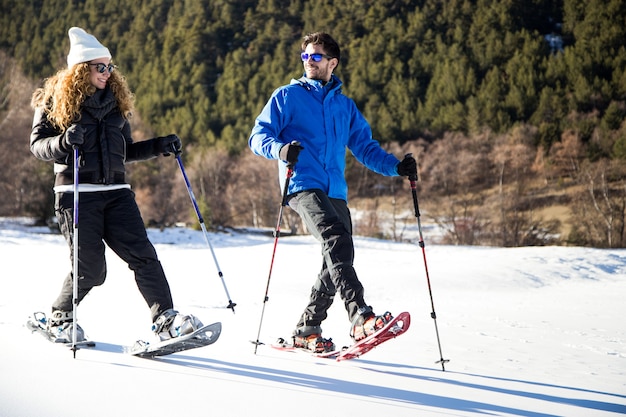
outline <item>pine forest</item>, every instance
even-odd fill
[[[131,121],[135,141],[175,133],[184,141],[183,159],[206,223],[213,231],[241,227],[274,228],[281,200],[276,163],[251,154],[247,143],[254,120],[274,90],[303,74],[299,45],[305,33],[327,31],[338,41],[343,55],[335,74],[344,82],[343,93],[352,98],[370,123],[375,139],[400,159],[410,152],[418,159],[418,191],[422,222],[441,228],[441,244],[507,246],[560,245],[626,248],[626,2],[619,0],[451,0],[447,1],[403,0],[138,0],[0,0],[0,164],[1,216],[31,216],[45,223],[53,216],[52,165],[33,158],[28,145],[33,113],[30,103],[33,90],[65,65],[69,48],[68,29],[78,25],[94,35],[111,50],[114,62],[127,79],[136,97],[136,111]],[[403,241],[406,225],[416,221],[407,178],[383,177],[365,169],[347,152],[350,207],[355,211],[355,234]],[[157,227],[198,223],[174,158],[160,158],[129,166],[131,181],[146,224]],[[282,227],[293,233],[304,233],[295,213],[286,212]]]

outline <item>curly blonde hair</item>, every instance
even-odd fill
[[[55,75],[45,80],[43,87],[37,89],[33,94],[31,104],[33,108],[42,107],[48,118],[56,128],[64,131],[72,124],[81,119],[80,107],[87,97],[95,93],[96,87],[90,83],[90,71],[88,63],[80,63],[68,68],[59,70]],[[111,73],[107,83],[116,98],[117,104],[123,116],[127,119],[131,118],[134,107],[134,96],[130,89],[124,76],[117,71]]]

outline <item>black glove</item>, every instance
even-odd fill
[[[84,135],[85,131],[83,127],[77,124],[74,124],[67,128],[63,142],[64,147],[69,150],[73,149],[74,147],[78,147],[84,143]]]
[[[164,137],[158,137],[154,139],[154,153],[157,155],[169,156],[171,152],[178,156],[182,151],[182,143],[179,137],[175,134],[171,134]]]
[[[298,141],[292,141],[291,143],[283,146],[280,151],[279,154],[280,159],[292,165],[298,161],[298,157],[300,152],[303,148]]]
[[[410,155],[406,155],[402,161],[397,164],[396,169],[397,173],[401,176],[406,176],[416,179],[417,177],[417,167],[416,160]]]

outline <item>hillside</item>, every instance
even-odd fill
[[[344,82],[344,93],[352,98],[371,124],[374,137],[398,157],[411,151],[420,159],[420,196],[430,216],[452,231],[449,243],[512,246],[559,243],[604,247],[626,246],[626,172],[626,46],[626,4],[619,0],[504,1],[495,3],[467,0],[447,2],[377,1],[364,8],[361,2],[294,1],[180,2],[109,0],[22,2],[0,0],[3,13],[0,18],[0,161],[6,168],[0,175],[0,192],[13,197],[0,203],[0,215],[32,215],[44,221],[51,216],[50,167],[32,160],[25,145],[31,120],[30,93],[65,63],[68,27],[82,25],[110,47],[116,64],[136,93],[136,114],[132,120],[135,140],[176,132],[185,142],[184,158],[211,227],[250,225],[271,226],[275,221],[277,197],[274,166],[250,157],[246,142],[254,120],[273,89],[302,74],[298,45],[304,33],[327,29],[339,41],[343,52],[337,74]],[[168,160],[132,166],[132,180],[147,223],[164,226],[180,222],[193,222],[175,166]],[[408,190],[394,181],[366,174],[349,159],[350,199],[358,205],[390,204]],[[252,176],[268,186],[251,191],[245,179]],[[385,230],[371,230],[368,235],[385,235]]]

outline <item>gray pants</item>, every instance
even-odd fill
[[[78,258],[78,303],[82,300],[92,288],[103,284],[106,277],[105,242],[134,272],[135,280],[139,290],[150,308],[153,321],[163,311],[173,307],[170,288],[155,250],[148,238],[142,218],[134,198],[134,193],[127,189],[99,192],[84,192],[79,195],[78,232],[79,243]],[[57,193],[55,203],[55,209],[61,231],[70,247],[70,258],[73,265],[73,193]],[[53,310],[71,311],[73,307],[72,299],[73,293],[73,275],[71,271],[64,280],[60,294],[52,306]]]
[[[290,197],[288,205],[299,214],[309,231],[321,244],[323,259],[322,268],[313,286],[309,302],[297,324],[294,334],[304,335],[321,333],[320,325],[327,317],[327,312],[333,301],[334,295],[338,292],[345,304],[348,316],[351,321],[359,314],[359,309],[367,307],[364,300],[364,289],[357,276],[353,266],[354,252],[351,217],[346,201],[339,199],[332,199],[319,189],[314,189],[300,192]]]

